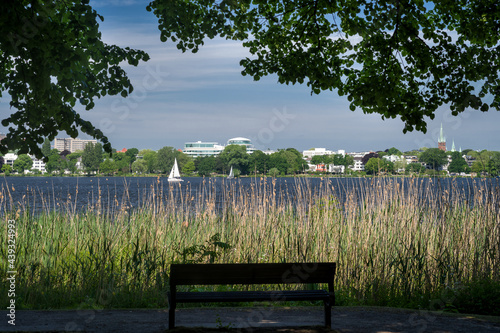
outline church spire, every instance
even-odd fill
[[[446,140],[443,133],[443,127],[441,122],[440,132],[439,139],[438,138],[438,143],[445,142],[446,142]]]
[[[446,140],[443,133],[443,127],[441,122],[440,134],[438,140],[438,149],[445,151],[446,151]]]

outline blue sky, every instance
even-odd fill
[[[483,112],[468,110],[454,118],[447,107],[441,107],[433,121],[429,121],[427,134],[416,132],[402,134],[403,124],[399,119],[382,120],[379,115],[366,115],[360,110],[350,111],[346,97],[340,97],[333,91],[311,96],[309,88],[305,85],[288,86],[279,84],[275,76],[266,77],[257,82],[250,77],[242,77],[239,61],[250,54],[239,43],[220,39],[208,40],[197,54],[179,52],[172,42],[161,43],[156,17],[145,9],[148,1],[122,0],[94,0],[90,3],[106,20],[100,24],[104,42],[145,50],[152,59],[136,67],[123,65],[136,89],[129,97],[108,96],[96,101],[95,109],[88,111],[78,108],[84,119],[89,120],[103,130],[110,140],[114,148],[158,149],[164,146],[172,146],[179,149],[188,141],[214,141],[224,145],[232,137],[242,136],[252,139],[256,147],[263,150],[293,147],[301,151],[313,147],[322,147],[334,150],[343,149],[349,152],[375,150],[383,150],[394,146],[403,151],[427,147],[437,147],[439,128],[442,122],[449,150],[453,139],[457,148],[500,150],[500,111]],[[4,96],[0,104],[1,114],[9,112],[8,101]]]

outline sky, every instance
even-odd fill
[[[156,17],[145,9],[149,1],[129,0],[92,0],[90,5],[105,18],[100,24],[103,40],[107,43],[144,50],[152,58],[147,62],[141,62],[138,67],[123,65],[134,87],[134,91],[129,97],[107,96],[96,101],[95,108],[86,112],[83,107],[76,108],[85,120],[89,120],[107,135],[113,147],[119,150],[123,148],[158,149],[167,145],[181,150],[186,142],[205,141],[226,144],[228,139],[241,136],[251,139],[258,150],[273,150],[292,147],[300,151],[315,147],[354,152],[383,150],[393,147],[405,151],[427,147],[437,147],[440,126],[442,125],[449,150],[454,140],[456,148],[480,150],[484,149],[500,151],[500,112],[468,110],[455,117],[445,105],[439,109],[434,120],[427,119],[427,134],[414,131],[403,135],[404,124],[399,118],[382,120],[379,114],[365,114],[360,110],[350,111],[347,98],[328,91],[313,96],[306,85],[284,85],[277,83],[277,76],[269,76],[257,81],[248,76],[242,76],[239,61],[250,55],[240,42],[228,41],[218,38],[207,40],[196,54],[180,52],[172,41],[161,42]],[[8,100],[4,97],[0,102],[1,115],[9,112]],[[87,135],[79,135],[84,139],[89,139]],[[5,128],[0,127],[0,132],[5,133]],[[68,137],[64,132],[59,137]]]

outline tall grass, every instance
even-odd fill
[[[324,179],[319,188],[313,188],[306,179],[298,179],[281,189],[271,178],[264,178],[249,187],[239,186],[238,182],[228,182],[220,189],[209,179],[199,188],[179,192],[177,187],[190,185],[165,185],[158,179],[143,196],[141,206],[131,210],[126,197],[109,199],[107,208],[102,206],[101,194],[83,211],[77,211],[73,197],[55,211],[47,199],[40,214],[28,209],[30,197],[14,204],[6,189],[1,193],[0,202],[5,211],[0,238],[0,252],[5,259],[7,248],[7,219],[17,220],[16,305],[25,308],[100,307],[162,307],[167,305],[169,263],[186,261],[186,249],[209,243],[212,236],[220,234],[220,240],[233,246],[228,252],[213,246],[218,255],[211,258],[218,262],[289,262],[328,261],[337,262],[336,290],[338,305],[373,305],[429,308],[499,315],[500,290],[500,216],[498,188],[474,186],[469,189],[474,193],[473,201],[466,201],[455,186],[443,191],[435,191],[435,184],[426,185],[418,178],[402,182],[387,178],[378,178],[369,183],[363,182],[346,189],[347,196],[340,198],[330,182]],[[7,268],[7,261],[0,262],[0,276],[4,281]],[[1,284],[0,294],[7,295],[7,284]],[[7,306],[7,301],[2,298],[0,306]]]

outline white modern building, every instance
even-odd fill
[[[194,142],[185,142],[183,152],[188,155],[193,157],[214,156],[220,154],[224,150],[224,146],[220,145],[216,142],[207,142],[198,141]]]
[[[276,151],[274,150],[268,149],[264,151],[261,151],[266,155],[270,155],[274,153],[276,153]]]
[[[242,137],[237,137],[228,140],[227,145],[241,145],[246,147],[247,153],[251,154],[252,153],[256,150],[253,145],[250,139],[249,139]]]
[[[83,151],[85,147],[88,143],[96,144],[98,140],[88,140],[68,138],[56,138],[54,142],[54,148],[60,151],[61,152],[65,150],[69,151],[73,153],[77,151]]]
[[[362,162],[363,157],[369,153],[364,152],[362,153],[349,153],[349,155],[353,157],[354,161],[354,163],[352,166],[348,166],[354,171],[364,171],[364,165]]]
[[[193,157],[214,156],[218,155],[224,150],[226,146],[220,145],[216,142],[209,142],[198,141],[194,142],[186,142],[182,151],[186,154]],[[241,137],[237,137],[228,140],[227,145],[241,145],[246,147],[247,153],[251,154],[256,150],[253,146],[251,140],[246,138]]]
[[[404,156],[406,160],[407,164],[414,163],[419,163],[419,160],[417,156],[413,155],[407,155],[405,156]]]
[[[39,171],[42,173],[46,173],[45,164],[42,160],[38,159],[34,156],[30,155],[27,155],[32,159],[33,163],[31,168],[32,170],[34,169]],[[14,163],[18,158],[18,155],[15,153],[7,153],[7,154],[3,156],[4,160],[4,164],[9,164],[12,168]],[[25,173],[29,173],[30,171],[25,169]]]
[[[340,150],[334,151],[328,150],[325,148],[312,148],[304,151],[302,152],[304,160],[305,159],[310,159],[315,156],[332,155],[340,155],[345,156],[346,153],[345,150]]]
[[[303,151],[303,158],[308,159],[310,159],[315,156],[331,155],[335,153],[334,152],[325,148],[311,148],[311,149]]]
[[[30,155],[30,158],[31,156],[33,162],[32,169],[34,169],[40,171],[41,173],[45,173],[46,171],[45,166],[46,166],[43,160],[38,159],[35,157]]]
[[[4,160],[4,164],[7,164],[11,166],[12,167],[14,163],[14,162],[18,157],[18,155],[14,153],[8,153],[3,156]]]
[[[404,159],[404,157],[396,155],[386,155],[384,156],[383,157],[383,158],[393,163],[396,163],[394,162],[401,160],[399,159]]]

